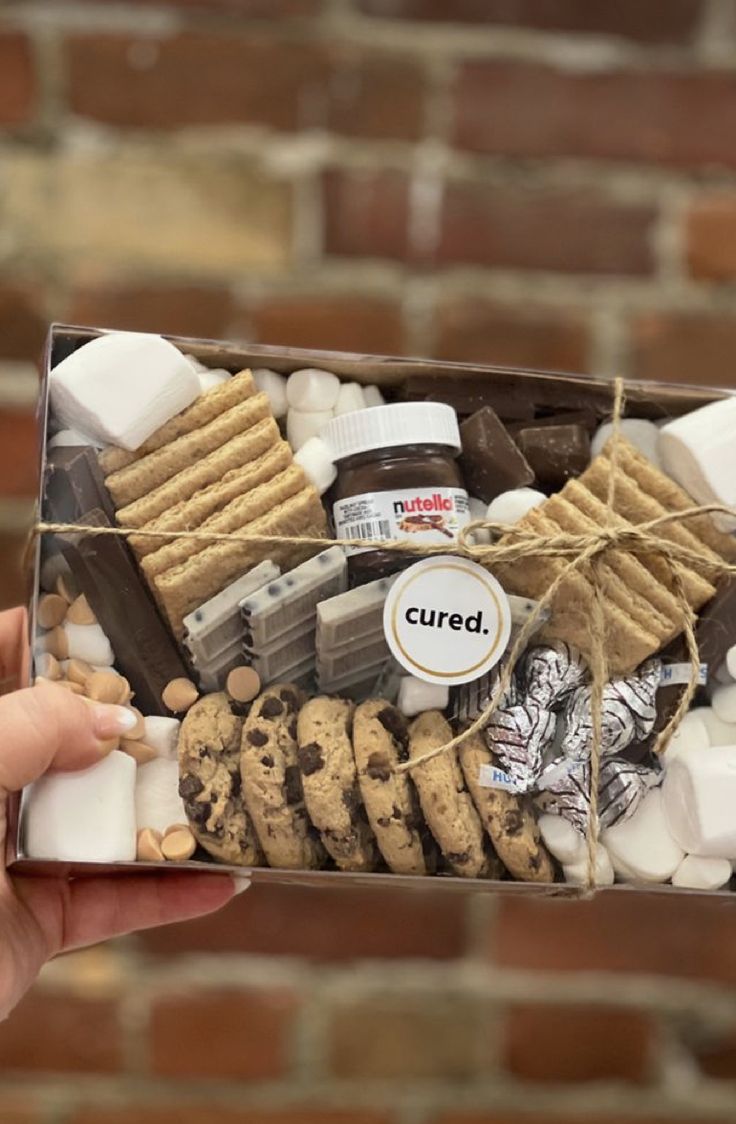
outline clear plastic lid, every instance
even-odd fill
[[[417,402],[388,404],[340,415],[327,422],[320,435],[331,450],[335,461],[357,454],[380,449],[412,445],[445,445],[456,454],[462,448],[456,411],[450,406],[442,403]]]

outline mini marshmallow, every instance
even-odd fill
[[[663,468],[699,505],[715,502],[731,507],[736,506],[736,397],[731,396],[706,405],[670,422],[660,430],[658,450]],[[714,521],[724,530],[734,530],[733,518],[714,515]]]
[[[317,369],[302,369],[290,374],[286,384],[286,393],[289,407],[304,412],[315,412],[332,411],[336,404],[340,388],[340,381],[337,376],[329,372]]]
[[[736,859],[736,817],[733,812],[736,805],[736,745],[726,746],[712,746],[700,754],[687,754],[676,759],[666,771],[662,788],[665,814],[670,831],[685,852],[707,857]]]
[[[67,428],[59,431],[48,440],[47,445],[47,450],[51,450],[58,447],[77,447],[91,445],[102,447],[86,435],[75,429],[71,429]]]
[[[700,707],[697,712],[707,729],[711,746],[736,745],[736,724],[727,723],[718,718],[711,707]]]
[[[485,520],[487,516],[487,509],[488,505],[482,500],[476,497],[468,497],[469,512],[471,521],[478,520]],[[477,529],[472,532],[473,541],[478,544],[490,544],[492,540],[492,536],[490,531],[485,529]]]
[[[645,419],[625,418],[620,421],[620,434],[639,450],[650,462],[659,468],[660,462],[658,451],[659,429],[654,423]],[[605,422],[597,430],[591,441],[591,458],[595,457],[600,454],[605,444],[611,436],[614,425],[610,422]]]
[[[160,757],[138,768],[135,787],[135,811],[138,830],[149,828],[163,833],[174,824],[187,824],[187,818],[183,802],[178,792],[179,776],[178,761]]]
[[[449,698],[449,688],[444,685],[431,683],[412,676],[402,676],[400,680],[397,705],[399,710],[407,717],[411,717],[428,710],[443,710],[448,706]]]
[[[130,756],[115,750],[95,765],[82,771],[48,773],[35,782],[26,793],[23,803],[22,826],[25,854],[31,858],[71,862],[132,862],[136,856],[136,828],[134,796],[137,766]]]
[[[711,693],[711,706],[717,718],[726,723],[736,723],[736,684],[720,685],[714,688]]]
[[[334,415],[337,416],[347,413],[353,412],[366,408],[366,402],[363,386],[355,382],[350,383],[341,383],[334,409]]]
[[[705,751],[710,745],[710,737],[705,723],[702,717],[701,708],[689,711],[684,716],[678,728],[671,738],[664,751],[663,762],[666,768],[679,756],[684,753]]]
[[[665,882],[670,879],[684,857],[685,849],[672,833],[669,821],[664,812],[662,788],[655,788],[644,797],[633,816],[624,822],[602,832],[601,839],[607,849],[615,872],[626,881],[653,883]],[[681,761],[675,760],[667,776],[681,765]]]
[[[385,399],[382,393],[378,387],[374,385],[370,385],[363,388],[365,406],[371,408],[385,404]]]
[[[199,379],[190,362],[176,347],[158,335],[128,332],[114,332],[96,338],[75,351],[52,370],[50,380],[50,400],[54,415],[65,427],[78,428],[101,444],[112,443],[130,451],[136,450],[158,428],[193,402],[200,394]]]
[[[322,439],[318,437],[311,437],[298,450],[294,456],[294,461],[301,466],[308,480],[321,495],[331,486],[337,475],[337,469],[332,457],[331,451]]]
[[[538,825],[544,844],[553,856],[562,864],[576,866],[585,860],[587,853],[587,844],[585,838],[562,816],[546,813],[539,816]]]
[[[181,723],[179,719],[163,716],[144,716],[144,725],[143,742],[155,750],[160,757],[172,760],[177,760],[179,734]]]
[[[726,655],[726,668],[730,677],[734,680],[736,680],[736,645],[733,645],[728,651]]]
[[[529,511],[543,503],[547,497],[540,491],[526,487],[519,487],[502,493],[495,497],[488,506],[485,517],[490,521],[507,524],[514,524],[522,519]]]
[[[287,439],[292,448],[296,453],[310,438],[319,436],[323,427],[332,417],[331,411],[304,412],[289,408],[287,419]]]
[[[230,380],[232,376],[229,371],[222,369],[206,369],[197,373],[201,394]]]
[[[614,869],[606,847],[599,842],[596,846],[595,873],[594,878],[596,886],[609,886],[614,884]],[[563,864],[563,874],[567,883],[578,885],[588,885],[588,868],[587,845],[586,847],[586,855],[575,863]]]
[[[87,625],[77,625],[65,619],[61,627],[66,635],[68,647],[68,657],[82,660],[96,667],[108,667],[114,663],[114,653],[107,637],[99,624]]]
[[[677,887],[701,890],[718,890],[727,884],[730,880],[732,872],[731,862],[727,859],[709,858],[687,854],[672,877],[672,884]]]
[[[252,373],[255,384],[258,390],[266,394],[274,417],[278,419],[286,416],[288,408],[288,402],[286,392],[286,380],[284,376],[269,369],[254,369]]]

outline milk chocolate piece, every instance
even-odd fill
[[[532,469],[493,409],[487,405],[473,414],[460,425],[462,448],[460,463],[468,492],[488,503],[502,492],[533,483],[535,477]]]
[[[535,425],[520,430],[516,438],[519,449],[533,471],[537,481],[542,487],[552,491],[561,489],[568,479],[582,475],[590,461],[590,435],[581,424]]]

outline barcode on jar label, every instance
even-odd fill
[[[350,539],[374,540],[378,541],[383,540],[388,540],[392,538],[390,522],[384,520],[376,520],[349,525],[341,528],[341,536]]]

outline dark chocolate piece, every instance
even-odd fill
[[[708,665],[708,677],[710,681],[721,668],[730,647],[736,644],[736,578],[727,575],[717,583],[715,595],[700,612],[695,634],[701,662]],[[689,659],[685,656],[685,663]]]
[[[461,423],[460,430],[462,445],[460,464],[469,493],[488,503],[501,493],[514,488],[531,484],[535,480],[533,471],[493,409],[486,405]]]
[[[44,485],[45,497],[44,507],[56,522],[80,522],[82,514],[98,508],[102,509],[111,524],[115,524],[115,513],[113,504],[104,482],[104,477],[98,461],[96,450],[90,446],[68,446],[55,448],[48,452]]]
[[[574,411],[564,411],[546,416],[536,417],[532,422],[526,421],[516,421],[507,423],[507,430],[515,438],[523,429],[562,425],[581,425],[592,437],[599,424],[595,411],[589,407]]]
[[[492,407],[501,418],[512,420],[531,420],[534,416],[533,404],[523,383],[500,376],[496,378],[471,378],[423,375],[409,376],[400,393],[409,400],[442,402],[451,405],[459,415],[469,415],[486,406]]]
[[[518,447],[533,471],[539,485],[548,490],[556,491],[563,487],[567,480],[582,474],[590,463],[590,438],[586,429],[580,424],[550,425],[535,425],[520,430],[516,437]]]
[[[127,546],[120,536],[71,534],[59,538],[59,543],[82,590],[113,648],[116,666],[128,680],[135,695],[135,705],[145,714],[166,716],[169,712],[160,699],[164,688],[173,679],[190,675],[170,634],[144,584]],[[104,512],[98,509],[82,513],[80,522],[102,527],[111,525]]]

